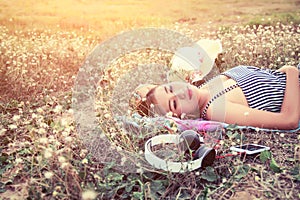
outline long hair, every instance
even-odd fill
[[[149,90],[145,97],[141,96],[142,95],[135,91],[130,99],[129,104],[129,106],[132,112],[137,112],[139,115],[144,116],[153,116],[153,110],[151,109],[151,105],[158,103],[154,95],[155,90],[158,86],[158,85],[156,86]]]

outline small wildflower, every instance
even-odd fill
[[[171,112],[166,113],[166,117],[172,117],[173,116],[173,112],[169,111]]]
[[[59,194],[58,193],[57,191],[53,191],[52,196],[55,197]]]
[[[47,148],[44,153],[44,157],[47,159],[52,157],[53,150],[49,148]]]
[[[142,168],[138,168],[136,171],[137,173],[142,174],[143,173],[143,169]]]
[[[38,118],[38,115],[34,113],[32,113],[32,118],[34,119]]]
[[[58,158],[58,161],[61,163],[67,162],[66,161],[65,157],[61,156]]]
[[[66,131],[63,131],[62,134],[63,137],[66,137],[70,134]]]
[[[73,139],[71,139],[73,138],[69,136],[64,139],[66,142],[72,142]]]
[[[0,130],[0,136],[2,136],[6,133],[7,129],[4,129],[4,128]]]
[[[10,128],[8,129],[14,130],[12,129],[17,129],[19,127],[17,126],[18,125],[12,124],[8,126]]]
[[[119,146],[118,147],[117,145],[116,150],[120,152],[124,150]]]
[[[53,172],[46,171],[44,174],[45,178],[47,179],[51,179],[54,174],[53,173]]]
[[[180,117],[182,118],[180,119],[184,119],[186,117],[186,113],[182,113]]]
[[[255,178],[255,181],[260,181],[260,177],[259,176],[255,176],[254,180]]]
[[[98,194],[93,190],[87,190],[83,192],[82,195],[82,199],[85,200],[91,200],[96,199],[96,198]]]
[[[88,159],[84,158],[81,162],[83,164],[88,164]]]
[[[120,164],[123,165],[125,165],[125,163],[127,160],[127,158],[126,157],[122,157],[121,162]]]
[[[41,114],[45,112],[44,111],[42,108],[37,108],[37,112]]]
[[[23,162],[24,161],[20,158],[16,158],[15,163],[18,164]]]
[[[21,118],[20,115],[14,115],[13,117],[13,121],[17,121]]]
[[[62,118],[61,121],[60,121],[62,126],[66,126],[70,123],[69,122],[66,118]]]
[[[88,152],[86,149],[84,149],[80,151],[80,157],[85,157]]]
[[[62,169],[66,168],[69,164],[66,162],[62,163],[61,162],[61,167]]]
[[[111,117],[111,115],[109,113],[105,113],[107,114],[104,114],[104,118],[106,118],[107,119]]]
[[[48,142],[48,138],[43,137],[45,138],[41,138],[40,137],[39,142],[43,144],[47,144]]]
[[[285,137],[285,135],[286,134],[282,133],[281,132],[280,137],[284,138],[282,137]]]
[[[44,128],[40,128],[39,130],[38,128],[38,133],[41,135],[48,133],[47,132]]]
[[[58,113],[62,111],[63,107],[60,105],[58,105],[52,110],[56,113]]]

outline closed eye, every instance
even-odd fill
[[[164,89],[167,94],[168,92],[166,85],[165,87],[164,85]]]
[[[173,92],[173,88],[170,84],[169,90],[172,94]]]

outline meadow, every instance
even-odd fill
[[[224,50],[221,71],[242,64],[276,69],[285,64],[296,66],[300,61],[300,2],[296,0],[284,1],[240,1],[220,0],[183,1],[175,0],[170,3],[157,1],[135,0],[122,1],[71,0],[37,1],[29,0],[25,2],[13,0],[0,2],[0,152],[0,199],[193,199],[299,199],[300,183],[300,133],[270,132],[237,129],[233,126],[225,132],[221,153],[227,153],[229,146],[243,142],[253,142],[270,146],[272,150],[253,157],[233,156],[216,160],[213,166],[205,169],[181,174],[143,169],[133,173],[123,173],[115,169],[116,163],[100,163],[86,147],[79,135],[73,118],[72,93],[78,71],[95,46],[122,31],[145,27],[161,27],[171,29],[196,40],[201,38],[220,39]],[[116,83],[129,68],[150,61],[161,62],[167,65],[171,56],[167,53],[147,49],[122,56],[103,73],[99,85],[99,119],[100,125],[112,142],[123,145],[138,157],[143,149],[144,137],[122,135],[114,125],[110,108]]]

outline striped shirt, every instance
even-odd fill
[[[273,112],[280,112],[284,97],[286,85],[286,74],[281,72],[276,71],[269,69],[261,69],[256,67],[250,66],[237,66],[223,73],[222,74],[236,81],[238,86],[240,87],[244,94],[247,100],[249,107],[255,109]],[[300,78],[299,83],[300,85]]]

